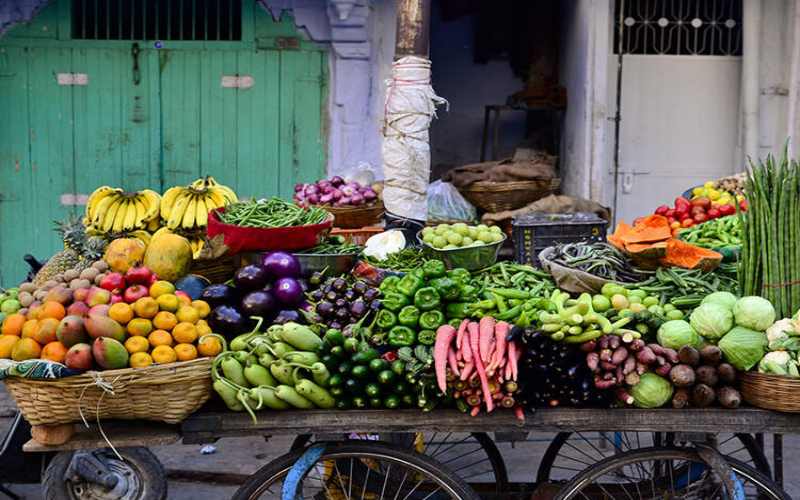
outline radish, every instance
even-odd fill
[[[481,357],[481,353],[479,345],[482,336],[479,330],[479,325],[471,322],[468,326],[468,331],[470,338],[470,347],[473,351],[476,370],[481,383],[482,390],[488,413],[494,409],[494,405],[488,380]],[[494,320],[489,317],[490,322],[481,321],[485,326],[488,331],[493,332]],[[488,350],[488,335],[486,335],[486,344]],[[490,330],[487,329],[491,326]]]

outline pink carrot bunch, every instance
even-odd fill
[[[460,407],[474,416],[484,407],[487,412],[491,412],[498,407],[514,409],[521,418],[522,412],[514,398],[514,394],[517,390],[518,364],[522,351],[515,340],[508,340],[510,325],[503,321],[496,321],[490,317],[484,317],[478,323],[464,319],[457,330],[449,325],[441,325],[437,331],[433,357],[437,383],[440,390],[444,393],[450,392],[456,399]]]

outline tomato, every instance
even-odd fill
[[[664,215],[668,217],[669,218],[675,218],[676,212],[676,210],[674,209],[668,209]]]
[[[713,209],[708,210],[707,215],[708,219],[714,219],[720,217],[721,213],[720,209],[715,208],[711,208]]]
[[[704,208],[701,206],[693,206],[691,209],[690,213],[693,215],[698,214],[705,214],[705,208]]]
[[[726,205],[721,205],[718,207],[718,211],[720,215],[720,216],[724,216],[733,215],[736,211],[735,206],[730,204],[724,204]]]
[[[703,213],[698,213],[694,215],[694,221],[699,224],[700,223],[704,222],[707,220],[707,216]]]
[[[696,198],[691,201],[691,205],[694,207],[701,207],[705,209],[710,207],[711,205],[711,201],[709,198],[703,197],[698,197],[700,198]]]
[[[662,215],[666,216],[667,211],[671,208],[667,205],[661,205],[656,209],[654,213],[658,215]]]
[[[681,226],[684,228],[692,227],[695,223],[693,219],[689,218],[687,218],[682,221]]]
[[[741,200],[739,204],[740,208],[740,210],[745,211],[748,209],[748,204],[746,200]]]
[[[674,204],[676,210],[679,210],[684,207],[688,210],[690,203],[687,199],[681,196],[682,197],[677,197]]]

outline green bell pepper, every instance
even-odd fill
[[[458,301],[463,302],[475,302],[478,298],[478,294],[479,290],[477,287],[467,284],[465,284],[461,287],[459,296],[457,298]]]
[[[440,307],[441,303],[441,297],[434,287],[424,287],[418,289],[414,295],[414,304],[420,311],[429,311]]]
[[[429,279],[435,278],[439,278],[445,276],[446,272],[446,268],[444,263],[439,260],[429,260],[423,264],[422,269],[424,276]]]
[[[470,272],[463,268],[455,268],[447,272],[447,276],[455,281],[463,283],[467,283],[471,278]]]
[[[421,329],[430,330],[436,330],[440,326],[445,323],[445,317],[443,313],[439,310],[432,310],[424,312],[420,315],[418,324]]]
[[[420,311],[414,306],[410,305],[402,308],[397,316],[398,322],[400,325],[412,328],[416,328],[419,322],[420,318]]]
[[[379,289],[384,295],[389,292],[395,292],[397,285],[400,281],[400,277],[392,275],[385,277],[379,286]]]
[[[383,331],[387,331],[397,324],[397,318],[395,314],[391,311],[387,309],[381,309],[378,313],[375,320],[377,327]]]
[[[387,292],[381,300],[381,304],[384,308],[394,312],[398,311],[410,303],[409,298],[405,295],[401,293],[397,292]]]
[[[430,281],[429,285],[433,287],[439,294],[442,300],[447,301],[454,301],[460,298],[461,290],[461,285],[456,281],[448,277],[442,277]]]
[[[401,347],[414,345],[416,338],[416,332],[410,328],[403,326],[395,326],[389,331],[388,340],[389,345],[393,347]]]
[[[449,320],[448,320],[447,324],[458,330],[462,322],[463,318],[453,318]]]
[[[396,291],[408,297],[413,297],[417,290],[423,287],[424,283],[423,279],[417,276],[412,273],[408,273],[400,280],[396,287]]]
[[[469,315],[469,303],[461,302],[451,303],[446,305],[446,316],[449,318],[456,318],[463,319]]]
[[[419,332],[417,336],[417,342],[422,345],[431,346],[435,344],[436,336],[436,331],[428,329],[424,329]]]

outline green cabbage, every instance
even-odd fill
[[[660,376],[650,372],[642,374],[638,383],[632,387],[630,393],[634,400],[634,405],[641,408],[657,408],[662,406],[671,400],[673,392],[673,386],[668,380]]]
[[[738,326],[732,329],[718,342],[718,346],[721,350],[727,361],[737,369],[741,371],[747,371],[757,364],[761,360],[765,353],[765,349],[767,345],[767,338],[765,333]]]
[[[758,331],[764,331],[774,323],[776,315],[775,309],[769,301],[761,297],[755,296],[748,296],[738,300],[734,306],[733,311],[736,325]]]
[[[733,326],[733,312],[725,306],[714,302],[701,305],[693,311],[690,317],[690,325],[699,334],[710,341],[715,342],[726,334]]]
[[[719,292],[714,292],[708,295],[702,300],[701,305],[709,303],[713,303],[725,306],[727,309],[732,310],[734,306],[738,299],[735,295],[729,292],[721,291],[717,291]]]
[[[687,321],[683,320],[671,320],[663,323],[657,333],[657,340],[660,345],[677,350],[686,345],[698,347],[701,341],[697,333]]]

